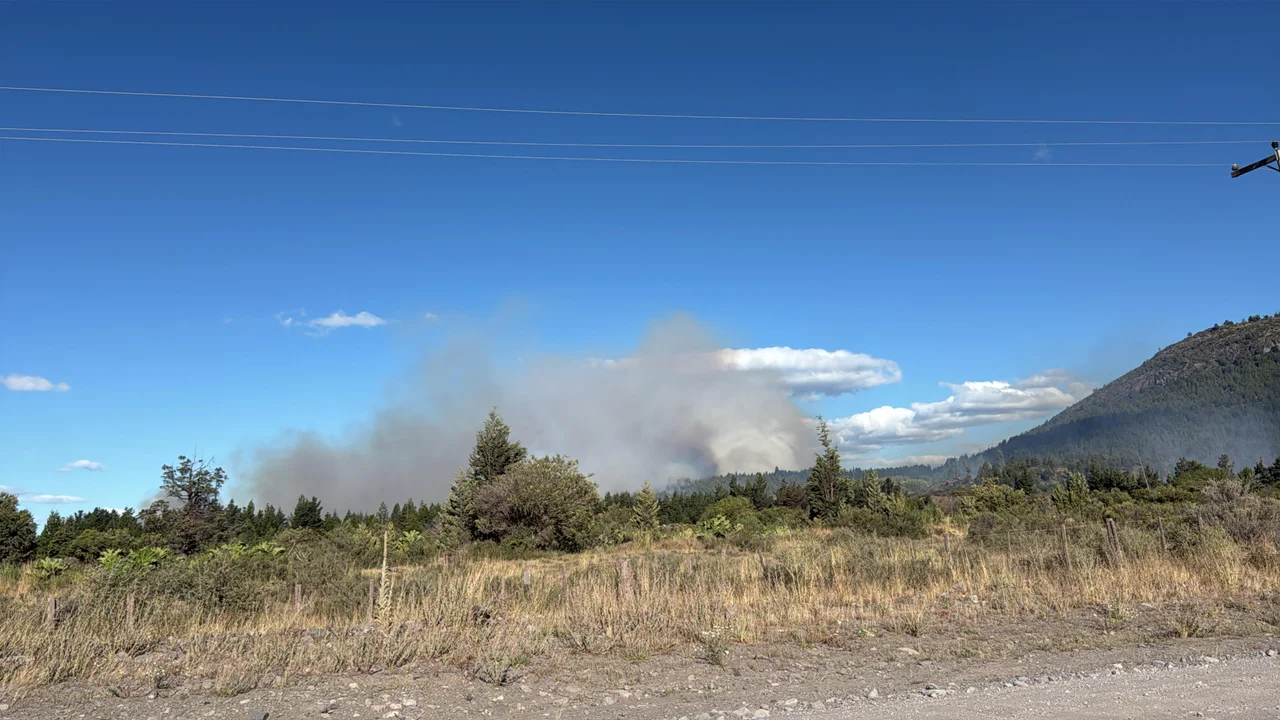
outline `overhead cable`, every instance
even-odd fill
[[[599,111],[540,109],[358,101],[191,93],[176,93],[21,86],[0,86],[0,91],[8,91],[161,98],[283,103],[472,112],[628,118],[704,120],[887,123],[1026,124],[1101,125],[1273,126],[1280,125],[1280,121],[1168,120],[1047,119],[1017,118],[951,118],[791,116],[617,112]]]
[[[121,135],[136,136],[165,136],[350,142],[502,146],[681,149],[862,149],[957,148],[1048,147],[1169,146],[1248,144],[1263,142],[1259,140],[1185,140],[1163,141],[1062,141],[1028,142],[962,143],[874,143],[852,144],[685,144],[663,143],[604,143],[536,141],[434,139],[239,133],[65,128],[0,127],[0,132],[14,132]]]
[[[992,167],[1103,167],[1220,168],[1221,163],[1145,163],[1123,162],[980,162],[954,161],[835,161],[656,158],[640,158],[457,153],[421,151],[263,145],[103,139],[99,138],[79,138],[0,136],[0,140],[36,142],[53,142],[120,145],[241,149],[356,154],[466,158],[658,164],[801,166],[869,166]]]

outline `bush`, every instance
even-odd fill
[[[728,523],[729,529],[733,530],[757,533],[763,530],[763,525],[750,499],[742,496],[730,496],[713,503],[702,513],[701,520],[705,522],[719,516],[724,518]]]
[[[36,524],[30,512],[26,510],[18,510],[18,498],[14,494],[0,492],[0,562],[17,563],[25,561],[33,555],[36,545]]]
[[[969,493],[974,508],[979,512],[1005,512],[1018,509],[1027,503],[1027,496],[1023,491],[988,480],[974,487]]]
[[[766,527],[801,528],[808,524],[807,513],[801,508],[776,506],[759,511],[759,519]]]
[[[607,508],[593,517],[590,530],[591,544],[595,546],[608,547],[622,544],[633,539],[637,530],[636,525],[632,522],[633,516],[632,510],[616,505]]]
[[[1280,502],[1248,492],[1243,482],[1237,478],[1224,477],[1210,482],[1205,486],[1201,494],[1203,503],[1197,512],[1206,524],[1220,528],[1230,537],[1238,542],[1274,541],[1280,534]]]
[[[917,507],[912,506],[895,508],[891,505],[883,510],[845,506],[841,509],[833,523],[833,527],[843,527],[882,537],[904,537],[919,538],[928,536],[931,517],[929,513]]]
[[[590,546],[593,512],[599,500],[596,486],[579,469],[576,461],[557,455],[522,461],[513,465],[502,475],[477,489],[475,493],[478,532],[483,536],[503,541],[513,540],[531,548],[574,552]]]

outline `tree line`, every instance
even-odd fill
[[[596,485],[573,459],[562,456],[531,457],[494,409],[480,429],[466,468],[459,469],[445,503],[418,503],[410,498],[372,513],[326,510],[318,497],[300,496],[291,512],[269,504],[222,502],[219,496],[228,478],[222,468],[185,456],[161,468],[160,498],[138,513],[100,508],[65,515],[52,511],[38,534],[33,516],[12,495],[0,494],[0,562],[19,562],[38,557],[96,561],[106,554],[151,548],[188,556],[218,548],[248,548],[287,539],[358,537],[369,546],[384,532],[393,533],[399,552],[425,554],[462,547],[571,552],[653,536],[663,528],[684,527],[700,537],[746,539],[773,528],[844,527],[881,535],[923,536],[950,511],[965,516],[988,511],[1006,511],[1037,495],[1049,502],[1075,502],[1077,492],[1108,504],[1193,502],[1206,487],[1230,478],[1253,490],[1280,487],[1280,460],[1237,469],[1226,454],[1212,467],[1183,457],[1166,476],[1148,466],[1120,469],[1096,457],[1083,466],[1026,458],[1002,464],[985,461],[969,481],[931,493],[908,492],[901,479],[880,476],[876,471],[846,470],[825,421],[819,418],[817,435],[821,449],[809,471],[729,475],[711,487],[683,486],[658,495],[647,482],[640,491],[599,493]],[[944,509],[937,500],[946,495],[959,499]]]

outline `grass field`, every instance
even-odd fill
[[[1209,531],[1191,547],[1171,550],[1152,529],[1120,528],[1113,544],[1100,525],[1054,531],[1011,533],[980,542],[955,533],[918,540],[872,538],[834,529],[773,533],[755,549],[711,545],[687,536],[529,562],[443,556],[433,564],[382,572],[287,558],[253,569],[226,563],[189,572],[111,575],[95,567],[40,580],[32,568],[10,568],[0,576],[0,682],[12,691],[76,679],[132,693],[196,678],[215,692],[233,694],[314,674],[351,673],[444,663],[496,685],[508,682],[514,671],[547,656],[611,654],[637,660],[662,653],[687,653],[720,665],[732,645],[817,644],[846,648],[870,636],[924,637],[957,634],[1011,620],[1069,618],[1083,608],[1097,609],[1101,624],[1086,631],[1104,633],[1144,602],[1168,616],[1152,631],[1175,638],[1218,633],[1215,618],[1225,607],[1248,611],[1259,632],[1280,621],[1280,555],[1273,544],[1241,545]]]

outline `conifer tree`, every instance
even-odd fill
[[[477,515],[475,497],[477,489],[493,482],[503,475],[508,469],[526,458],[528,452],[521,444],[510,440],[510,428],[493,408],[489,414],[483,427],[476,435],[476,443],[470,456],[468,468],[459,471],[455,478],[445,510],[444,527],[449,542],[460,543],[476,538],[477,533]]]
[[[812,518],[830,521],[834,519],[842,506],[848,502],[851,491],[851,483],[841,467],[838,448],[832,442],[828,426],[825,420],[819,416],[818,435],[824,453],[818,455],[814,465],[809,471],[806,486],[806,498],[809,505],[809,513]]]
[[[651,488],[650,484],[646,481],[636,496],[632,508],[632,523],[643,530],[656,530],[658,526],[659,504],[658,498]]]
[[[483,427],[476,435],[476,443],[469,460],[471,474],[477,483],[485,485],[499,477],[511,466],[525,459],[528,453],[521,444],[510,440],[510,428],[502,419],[494,408],[489,414]]]

